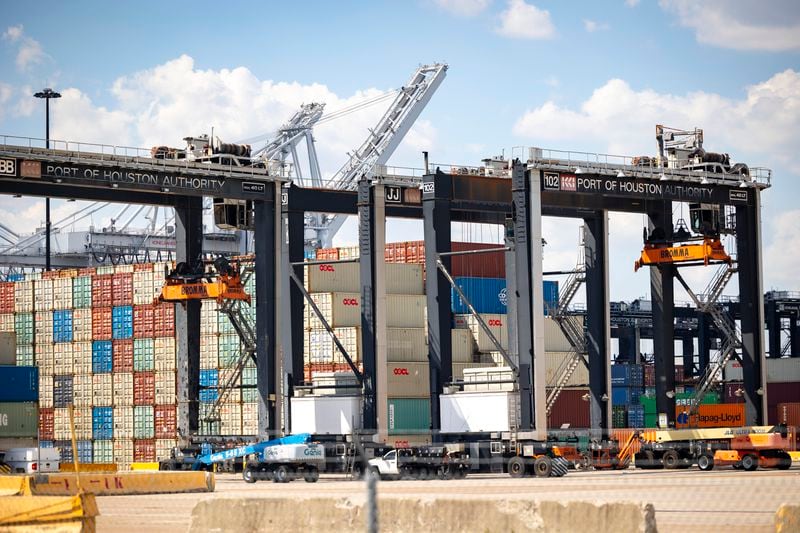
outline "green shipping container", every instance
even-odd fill
[[[73,308],[90,308],[92,305],[92,295],[91,276],[80,276],[73,279],[72,292],[73,290]]]
[[[645,428],[657,428],[658,417],[656,413],[646,413],[644,418],[645,422]]]
[[[139,439],[150,439],[154,438],[154,415],[153,406],[134,406],[134,438]]]
[[[218,357],[220,367],[227,368],[235,366],[240,356],[240,340],[237,334],[220,334],[218,338]]]
[[[217,318],[218,332],[221,334],[235,334],[235,330],[229,318],[226,314],[222,313],[217,313]]]
[[[423,398],[390,398],[388,401],[388,429],[390,435],[397,434],[409,434],[417,432],[424,433],[430,431],[430,400]]]
[[[133,361],[134,371],[150,371],[154,370],[154,339],[134,339],[133,348]]]
[[[34,332],[33,313],[17,313],[14,318],[15,324],[16,341],[18,345],[31,345],[34,341]]]
[[[640,397],[640,403],[644,408],[646,417],[649,414],[656,414],[656,400],[654,396],[643,396]],[[703,404],[712,404],[721,403],[719,394],[715,392],[707,392],[700,403]],[[675,395],[676,405],[687,405],[693,397],[693,393],[679,393]]]
[[[33,402],[0,402],[0,438],[15,437],[37,437],[38,411],[37,403]]]

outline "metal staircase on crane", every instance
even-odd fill
[[[676,276],[699,311],[708,314],[718,329],[722,337],[722,345],[716,357],[710,362],[695,388],[695,392],[689,403],[689,413],[695,413],[704,396],[731,358],[736,356],[736,351],[742,348],[741,333],[738,327],[721,308],[718,301],[725,287],[737,270],[736,263],[726,264],[721,265],[708,285],[703,295],[698,295],[694,293],[677,271]]]

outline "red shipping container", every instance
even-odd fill
[[[134,375],[134,405],[153,405],[155,401],[155,372],[136,372]]]
[[[111,307],[113,303],[112,292],[112,275],[94,275],[92,278],[92,303],[93,307]]]
[[[157,405],[154,409],[155,438],[160,439],[174,439],[177,433],[176,426],[176,405]]]
[[[644,368],[644,387],[656,387],[655,380],[655,369],[653,364],[647,364]]]
[[[133,342],[130,338],[125,340],[116,340],[112,341],[113,368],[114,372],[133,372]]]
[[[129,272],[114,274],[112,281],[112,298],[114,306],[131,305],[133,300],[133,274]]]
[[[41,274],[42,279],[50,279],[59,278],[60,276],[59,270],[53,270],[49,271],[43,271]]]
[[[153,329],[155,337],[170,337],[174,335],[175,329],[175,304],[169,303],[163,303],[158,305],[153,305],[153,323],[154,321]]]
[[[451,257],[451,275],[456,276],[500,278],[505,278],[505,252],[498,252],[462,255],[456,255]],[[474,250],[496,249],[505,246],[498,244],[453,242],[451,248],[454,252]]]
[[[590,424],[589,407],[589,402],[582,399],[590,390],[582,388],[580,389],[564,389],[559,395],[547,420],[547,428],[559,429],[564,424],[569,424],[569,429],[580,428],[588,428]]]
[[[135,305],[133,308],[133,332],[134,338],[150,338],[154,337],[154,310],[152,304],[146,304],[144,305]]]
[[[14,313],[15,309],[15,284],[12,282],[4,282],[0,284],[0,313]]]
[[[782,424],[789,426],[800,427],[800,402],[791,402],[789,403],[779,403],[777,406],[777,417],[775,423]]]
[[[78,276],[94,276],[97,270],[93,267],[86,267],[78,270]]]
[[[92,340],[110,340],[112,337],[112,307],[94,307],[92,310]]]
[[[133,265],[134,267],[134,272],[143,271],[152,271],[153,267],[153,263],[137,263]]]
[[[339,252],[338,248],[334,248],[322,249],[322,248],[317,250],[316,257],[317,260],[339,260]]]
[[[385,247],[385,261],[389,263],[406,263],[406,242],[399,242],[397,243],[388,243]]]
[[[304,378],[306,382],[310,383],[312,379],[312,374],[319,372],[350,372],[352,371],[350,367],[347,363],[307,363],[304,367]],[[360,372],[363,367],[360,363],[356,365]]]
[[[405,243],[406,247],[405,255],[407,263],[418,264],[425,264],[424,245],[424,241],[409,241]]]
[[[54,408],[40,408],[39,413],[39,438],[42,440],[54,440]]]
[[[134,440],[133,449],[133,458],[134,462],[155,462],[155,439],[141,439],[139,440]]]

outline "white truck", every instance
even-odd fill
[[[60,468],[59,464],[60,460],[60,454],[58,449],[54,448],[13,448],[6,451],[3,460],[11,469],[11,473],[17,473],[30,474],[58,472]]]
[[[468,463],[460,453],[448,451],[446,447],[431,446],[416,448],[402,448],[389,451],[381,457],[368,460],[369,467],[368,474],[378,476],[382,479],[448,479],[465,477],[468,471]]]

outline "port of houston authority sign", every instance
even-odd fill
[[[719,185],[703,185],[676,181],[672,182],[639,178],[624,178],[594,175],[577,175],[572,173],[550,172],[542,173],[542,190],[547,191],[603,195],[608,196],[638,197],[646,199],[658,199],[691,202],[701,202],[744,205],[749,202],[751,194],[749,190],[736,187]]]

